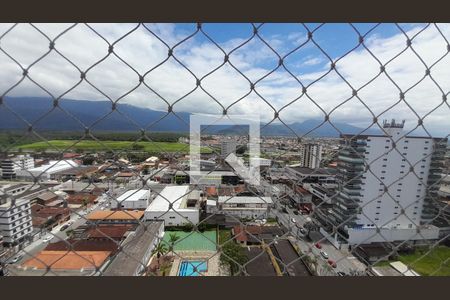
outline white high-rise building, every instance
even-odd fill
[[[421,226],[428,221],[433,219],[436,214],[432,197],[437,194],[438,185],[433,185],[441,176],[447,139],[440,139],[427,137],[405,136],[403,132],[404,121],[400,124],[394,121],[384,122],[383,126],[388,135],[343,135],[338,160],[338,180],[340,184],[339,193],[332,213],[328,217],[335,226],[346,224],[339,227],[340,233],[345,236],[349,244],[367,243],[376,242],[429,239],[437,238],[437,228],[433,226]],[[418,229],[422,234],[416,234]]]
[[[12,158],[5,159],[1,161],[2,177],[4,179],[13,179],[17,177],[17,175],[18,171],[23,170],[27,170],[33,168],[34,168],[34,161],[33,157],[32,157],[27,154],[28,155],[19,155]]]
[[[32,232],[32,221],[30,204],[30,200],[20,198],[16,199],[14,205],[10,199],[0,198],[0,233],[3,237],[3,241],[4,243],[13,245],[22,243]]]
[[[308,168],[315,169],[320,167],[320,162],[322,158],[322,145],[313,143],[309,143],[307,144],[302,144],[300,148],[300,163],[302,167],[306,167]]]
[[[236,142],[232,139],[223,139],[221,143],[221,154],[222,158],[226,158],[229,154],[237,152],[236,151]]]

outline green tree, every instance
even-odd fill
[[[240,266],[247,262],[248,259],[244,252],[242,247],[234,242],[230,241],[223,245],[220,257],[220,261],[221,263],[229,266],[231,271],[232,275],[238,273],[240,269]]]
[[[174,233],[170,233],[172,234],[169,234],[169,252],[173,252],[174,250],[174,246],[176,242],[181,238]]]
[[[160,258],[161,256],[166,254],[167,252],[167,246],[161,242],[153,249],[152,254],[155,255],[156,253],[157,259],[157,266],[159,269],[160,262]]]

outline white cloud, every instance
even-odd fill
[[[224,54],[215,45],[207,41],[200,42],[195,36],[174,49],[174,54],[181,64],[173,58],[168,59],[168,48],[142,26],[114,45],[114,51],[141,75],[155,67],[145,78],[145,83],[169,103],[175,103],[175,111],[222,113],[222,107],[213,100],[212,96],[225,107],[231,106],[230,112],[241,113],[259,111],[263,119],[269,121],[273,116],[273,110],[257,93],[263,97],[277,110],[298,98],[302,93],[301,85],[289,74],[280,68],[256,84],[256,92],[250,92],[250,83],[231,66],[227,64],[212,72],[224,62]],[[442,94],[450,92],[450,54],[434,65],[447,51],[447,44],[433,25],[415,37],[412,44],[415,50],[431,70],[432,80],[428,78],[415,85],[424,76],[426,68],[414,52],[409,49],[391,61],[397,55],[406,47],[406,37],[401,33],[384,39],[375,35],[366,41],[368,48],[386,67],[389,76],[405,94],[407,103],[398,104],[379,118],[405,118],[409,127],[415,126],[417,119],[411,107],[422,117],[442,103]],[[126,103],[154,109],[165,110],[168,104],[143,85],[132,91],[139,83],[139,76],[113,54],[101,61],[108,53],[108,44],[85,25],[79,24],[56,40],[56,48],[82,71],[87,71],[87,79],[114,101],[126,94],[120,101]],[[328,113],[340,105],[331,115],[332,120],[343,121],[362,126],[371,122],[372,116],[364,105],[356,98],[342,104],[353,95],[351,89],[334,71],[308,87],[313,82],[328,71],[319,66],[324,63],[323,58],[306,56],[297,63],[311,67],[316,65],[317,71],[306,73],[296,72],[296,66],[288,66],[301,82],[308,86],[307,94],[313,101],[304,96],[282,110],[280,117],[286,122],[294,122],[317,117],[323,118],[323,113],[312,101]],[[354,89],[361,89],[357,94],[376,116],[398,101],[399,90],[384,73],[380,75],[370,83],[365,85],[379,74],[380,64],[363,48],[359,48],[337,62],[337,70]],[[105,100],[103,95],[84,81],[68,93],[64,94],[81,80],[79,70],[53,51],[30,68],[29,75],[56,97],[63,95],[66,99]],[[1,47],[26,68],[48,51],[49,41],[28,24],[20,24],[1,39]],[[278,57],[258,39],[253,39],[231,54],[230,62],[254,83],[277,67]],[[23,71],[9,58],[0,52],[0,95],[21,79]],[[148,27],[171,47],[192,33],[196,29],[180,31],[174,24],[149,24]],[[450,126],[449,105],[445,104],[425,118],[426,127],[441,135],[448,135]],[[95,24],[91,26],[111,44],[135,28],[137,24]],[[45,96],[44,92],[29,80],[24,80],[20,85],[8,92],[8,96]],[[40,24],[35,25],[52,39],[72,24]],[[283,45],[283,36],[274,36],[266,40],[277,49],[290,49],[292,45]],[[246,39],[232,39],[220,45],[228,52],[244,43]],[[285,38],[287,44],[304,39],[304,32],[288,34]],[[439,27],[449,40],[450,28],[449,24],[438,24]],[[202,78],[208,74],[202,81],[202,86],[210,95],[196,87],[195,76]],[[412,26],[407,32],[410,37],[418,32],[419,28]],[[0,34],[6,31],[11,25],[3,23],[0,27]],[[235,102],[249,93],[242,101]],[[181,65],[185,65],[194,75]]]

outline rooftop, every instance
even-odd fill
[[[43,269],[47,269],[47,266],[50,266],[52,270],[61,269],[71,270],[90,269],[94,269],[99,268],[110,254],[110,251],[68,251],[50,251],[44,250],[23,264],[23,266],[32,268]]]
[[[166,186],[151,203],[145,211],[169,211],[170,204],[172,204],[172,210],[179,210],[186,209],[186,200],[188,196],[189,190],[189,186],[186,185],[182,186]]]
[[[266,204],[273,203],[272,199],[271,197],[247,196],[234,196],[230,197],[226,196],[219,196],[218,199],[218,203],[225,203],[229,204],[234,203],[242,203],[246,204],[250,203],[261,204]]]
[[[103,211],[95,211],[89,214],[87,217],[88,220],[137,220],[141,219],[145,212],[141,211],[117,211],[105,210]]]
[[[336,172],[336,170],[334,169],[329,169],[321,168],[313,169],[305,167],[301,167],[298,166],[294,167],[287,167],[289,168],[301,174],[301,175],[314,176],[322,176],[324,175],[329,176],[333,176]]]
[[[140,265],[145,267],[147,262],[142,261],[146,255],[149,249],[156,238],[159,238],[158,233],[163,223],[161,222],[153,222],[149,223],[141,224],[136,230],[127,237],[123,243],[122,249],[108,266],[103,274],[106,276],[134,276]]]
[[[116,201],[121,202],[125,200],[128,201],[138,201],[143,198],[145,198],[147,193],[149,193],[149,190],[143,189],[133,189],[127,191],[118,197]]]
[[[78,167],[78,165],[75,161],[68,159],[70,160],[60,160],[62,161],[52,160],[48,162],[48,163],[35,168],[30,169],[27,171],[31,172],[35,172],[44,173],[42,172],[49,173],[55,173],[75,167]]]

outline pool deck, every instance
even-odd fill
[[[182,260],[192,260],[207,261],[207,271],[201,274],[200,276],[227,276],[228,272],[220,267],[220,255],[215,252],[211,251],[176,251],[175,257],[169,276],[178,276],[179,268]]]

